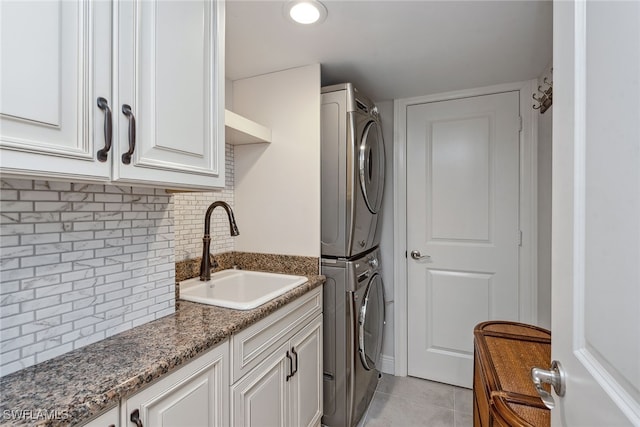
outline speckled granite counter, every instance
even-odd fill
[[[66,426],[79,424],[116,405],[119,399],[129,396],[163,375],[171,371],[237,332],[256,322],[291,301],[322,284],[324,276],[308,276],[308,282],[253,310],[240,311],[182,301],[178,301],[175,314],[154,321],[42,363],[0,378],[0,425]],[[46,415],[55,414],[55,420],[31,420],[38,415],[37,411],[46,411]]]

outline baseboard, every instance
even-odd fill
[[[381,355],[381,360],[380,371],[383,373],[387,374],[394,375],[395,371],[395,360],[393,356],[389,356],[385,354]]]

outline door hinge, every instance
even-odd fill
[[[408,251],[405,251],[405,258],[408,258]]]
[[[519,121],[518,119],[519,132],[521,132],[523,128],[523,121],[522,116],[520,116],[518,117]]]
[[[520,246],[521,247],[523,243],[523,234],[522,230],[519,230],[519,241],[518,246]]]

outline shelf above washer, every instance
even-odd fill
[[[263,143],[270,143],[272,140],[272,134],[271,129],[252,121],[229,110],[225,110],[226,142],[233,145]]]

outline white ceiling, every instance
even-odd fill
[[[304,26],[290,22],[283,15],[284,1],[263,0],[259,1],[227,0],[226,12],[226,78],[234,80],[315,63],[322,64],[322,85],[349,81],[374,100],[381,101],[537,78],[552,59],[552,5],[550,1],[482,1],[431,1],[323,0],[328,12],[327,19],[320,25]]]

